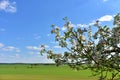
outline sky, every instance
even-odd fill
[[[51,24],[54,24],[60,27],[61,31],[63,31],[66,29],[62,26],[64,25],[64,21],[62,19],[67,16],[70,21],[71,19],[72,24],[74,24],[74,26],[85,27],[92,24],[95,20],[99,20],[101,23],[101,25],[107,24],[108,26],[112,27],[114,15],[115,15],[120,12],[120,6],[119,8],[120,0],[0,0],[0,63],[52,63],[53,61],[47,59],[47,54],[44,54],[42,57],[39,52],[40,50],[40,45],[42,44],[46,45],[46,49],[51,49],[57,52],[61,52],[62,50],[55,41],[54,37],[55,36],[50,33],[51,29]]]

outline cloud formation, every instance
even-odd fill
[[[60,42],[51,41],[53,42],[49,42],[52,44],[58,44]]]
[[[12,46],[6,46],[2,43],[0,43],[0,51],[5,51],[14,52],[18,52],[16,53],[20,52],[20,49],[16,47]]]
[[[1,49],[4,45],[5,44],[0,43],[0,47]]]
[[[113,20],[113,16],[111,15],[106,15],[101,17],[98,19],[98,20],[102,22],[107,21],[112,21]]]
[[[8,0],[4,0],[0,1],[0,10],[7,12],[15,13],[17,11],[16,6],[16,2],[14,1],[15,2],[11,2]]]
[[[62,47],[58,46],[54,46],[54,48],[60,49]]]
[[[21,51],[17,48],[13,46],[8,46],[1,49],[4,51],[12,51],[19,52]]]
[[[20,54],[13,54],[15,55],[10,55],[6,57],[8,58],[16,58],[16,59],[21,57]]]
[[[108,22],[113,20],[114,19],[114,15],[105,15],[97,19],[98,21],[103,22]],[[83,28],[87,28],[89,26],[93,26],[95,24],[96,20],[93,20],[91,23],[87,24],[80,24],[82,23],[76,24],[71,24],[72,27],[76,28],[80,27]],[[65,31],[67,29],[66,26],[64,26],[60,29],[63,31]],[[106,1],[108,0],[104,0]]]
[[[41,46],[26,46],[26,47],[28,50],[39,51],[41,50]],[[49,46],[47,45],[43,45],[46,47],[44,48],[49,48]]]
[[[40,47],[36,46],[27,46],[26,48],[30,50],[40,51],[42,49]]]

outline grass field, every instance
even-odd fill
[[[22,65],[16,64],[18,65],[0,65],[0,80],[97,80],[97,78],[91,77],[90,78],[91,74],[89,70],[81,71],[76,71],[71,69],[67,66],[63,66],[57,67],[54,65],[41,65],[33,66],[31,69],[31,65]]]

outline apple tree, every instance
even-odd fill
[[[67,49],[63,52],[65,53],[56,53],[52,50],[49,50],[45,49],[44,45],[41,46],[41,53],[47,53],[49,59],[53,59],[55,62],[57,66],[65,64],[70,66],[72,68],[78,70],[84,70],[88,69],[91,70],[93,76],[99,76],[99,80],[109,79],[111,80],[116,79],[114,78],[120,79],[120,14],[117,14],[114,18],[113,26],[112,28],[106,25],[102,26],[99,24],[99,20],[98,20],[93,24],[95,25],[89,25],[89,26],[85,28],[81,27],[74,27],[70,21],[66,18],[66,17],[62,19],[65,20],[64,28],[66,28],[67,29],[63,32],[60,28],[55,25],[50,26],[52,27],[51,33],[55,35],[55,41],[59,43],[59,46]],[[108,76],[109,75],[111,76]]]

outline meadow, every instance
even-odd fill
[[[22,64],[1,64],[0,67],[0,80],[97,80],[97,78],[93,77],[91,77],[91,72],[89,70],[81,71],[76,71],[72,69],[67,66],[66,65],[57,67],[54,65],[38,65]]]

